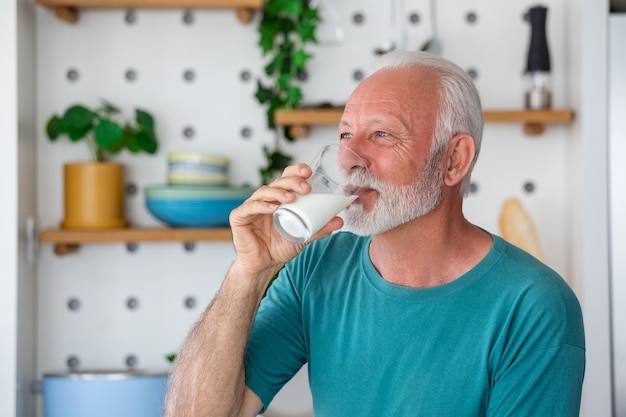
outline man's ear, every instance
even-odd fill
[[[444,183],[448,186],[453,186],[460,183],[468,173],[476,152],[475,142],[473,137],[469,134],[465,133],[461,133],[456,135],[451,139],[444,158],[445,164]]]

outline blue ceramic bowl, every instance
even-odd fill
[[[174,227],[202,228],[219,227],[225,227],[229,225],[229,213],[251,195],[254,190],[248,187],[224,187],[176,186],[152,186],[145,189],[145,204],[150,213],[158,219],[168,225]]]

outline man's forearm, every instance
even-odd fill
[[[248,338],[260,300],[265,290],[264,279],[254,282],[231,268],[219,292],[189,336],[178,356],[170,380],[166,404],[166,417],[238,416],[242,404],[245,387],[244,357]]]

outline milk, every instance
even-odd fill
[[[343,195],[311,193],[303,196],[297,196],[295,201],[291,203],[282,204],[273,215],[273,223],[278,232],[286,239],[293,243],[302,244],[340,212],[358,197],[354,195],[347,196]]]

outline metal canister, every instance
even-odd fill
[[[162,417],[164,413],[163,409],[168,376],[166,372],[158,372],[103,370],[91,370],[44,374],[42,387],[44,416],[49,417]]]

